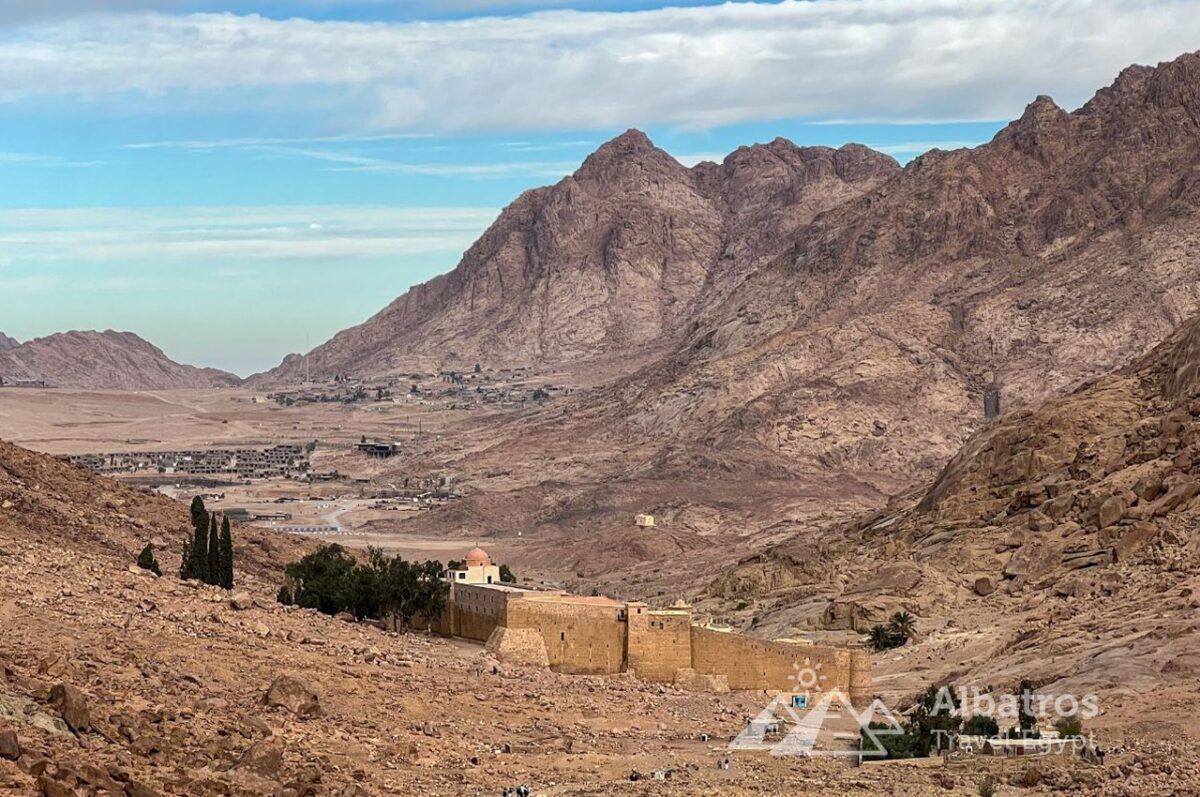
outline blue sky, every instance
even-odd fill
[[[866,143],[905,161],[926,150],[981,144],[1039,93],[1073,109],[1129,63],[1167,60],[1200,43],[1198,0],[829,0],[664,4],[645,0],[492,2],[488,0],[327,0],[212,2],[180,0],[0,0],[0,249],[0,330],[23,340],[65,329],[115,328],[137,331],[183,361],[252,373],[369,316],[411,285],[453,267],[461,253],[519,191],[560,179],[606,139],[636,125],[684,163],[720,158],[738,146],[785,136],[801,144]]]

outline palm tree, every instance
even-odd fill
[[[894,637],[892,631],[887,627],[881,624],[876,624],[870,631],[867,638],[868,644],[877,652],[889,649],[894,646]]]
[[[906,642],[914,636],[916,632],[916,621],[914,617],[906,611],[898,611],[892,615],[889,624],[889,628],[896,636],[900,638],[900,644]]]

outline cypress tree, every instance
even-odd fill
[[[230,520],[224,516],[222,523],[220,542],[220,586],[228,590],[234,587],[233,549]]]
[[[207,512],[203,518],[198,517],[191,549],[191,577],[204,582],[208,583],[208,567],[209,555],[208,550],[209,528]]]
[[[193,528],[196,528],[202,520],[206,529],[208,524],[208,514],[205,505],[201,496],[197,495],[192,500],[190,507],[191,518]]]
[[[218,585],[220,581],[221,570],[220,559],[220,546],[218,528],[216,516],[212,515],[210,519],[210,524],[207,554],[208,558],[206,583],[212,585]]]
[[[185,539],[183,545],[183,549],[179,574],[181,580],[189,580],[194,578],[191,569],[192,565],[191,542],[189,539]]]

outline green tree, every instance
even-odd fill
[[[893,648],[897,646],[897,638],[890,628],[881,624],[873,626],[867,636],[867,643],[874,651],[879,652]]]
[[[962,734],[970,736],[979,736],[993,738],[999,736],[999,726],[995,719],[989,716],[981,714],[975,714],[962,725]]]
[[[194,531],[193,540],[190,549],[190,577],[208,583],[208,568],[209,556],[208,547],[210,519],[202,501],[198,495],[192,502],[192,516]]]
[[[294,600],[291,588],[286,584],[281,586],[277,594],[277,600],[280,604],[288,606],[294,605]]]
[[[354,559],[339,544],[330,544],[321,547],[305,556],[300,560],[287,566],[285,573],[292,587],[292,596],[296,605],[307,608],[314,608],[328,615],[334,615],[347,609],[347,580],[355,565]]]
[[[517,583],[518,579],[507,564],[501,564],[499,568],[500,579],[502,583]]]
[[[158,576],[162,575],[161,569],[155,558],[152,545],[147,544],[140,553],[136,563],[139,568],[152,572]]]
[[[906,725],[898,727],[888,722],[870,722],[860,735],[860,749],[870,757],[879,758],[881,746],[886,754],[882,757],[889,759],[907,759],[915,757],[915,738],[910,727]]]
[[[949,744],[951,735],[958,733],[963,719],[957,713],[959,702],[952,686],[937,687],[931,686],[923,694],[910,715],[909,726],[915,738],[914,749],[919,756],[927,756],[936,747],[942,747]]]
[[[1017,720],[1019,729],[1019,736],[1025,738],[1036,738],[1037,719],[1033,711],[1035,697],[1033,684],[1030,680],[1026,679],[1020,682]]]
[[[1061,716],[1054,724],[1055,729],[1061,738],[1079,738],[1083,736],[1083,724],[1081,719],[1076,715],[1069,715],[1065,716]]]
[[[212,514],[210,518],[210,525],[208,543],[206,576],[205,583],[216,586],[220,583],[221,566],[220,557],[220,544],[218,526],[216,515]]]
[[[890,631],[901,640],[900,645],[902,645],[912,638],[916,632],[916,622],[914,617],[906,611],[898,611],[891,616],[888,626]]]
[[[227,516],[222,519],[219,551],[220,571],[219,585],[228,590],[232,589],[234,585],[234,554],[231,529],[231,524]]]

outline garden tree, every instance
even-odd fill
[[[906,725],[899,727],[889,723],[874,721],[868,724],[867,728],[860,732],[860,748],[868,757],[894,759],[907,759],[915,757],[915,738],[910,727]],[[880,757],[880,747],[886,753]]]
[[[222,519],[219,553],[219,560],[220,564],[219,579],[219,585],[228,590],[233,588],[234,584],[233,545],[232,541],[231,524],[227,516]]]
[[[285,573],[290,585],[290,594],[296,605],[307,608],[314,608],[328,615],[334,615],[344,610],[346,605],[346,586],[348,577],[355,566],[355,560],[338,543],[323,546],[286,567]]]
[[[999,726],[995,719],[989,716],[981,714],[975,714],[963,724],[961,731],[963,735],[993,738],[999,735]]]
[[[912,711],[908,725],[914,736],[914,750],[918,756],[927,756],[936,747],[943,747],[949,744],[951,735],[958,733],[963,719],[958,715],[959,701],[952,686],[938,687],[930,686],[922,696]]]
[[[518,580],[507,564],[501,564],[499,568],[500,579],[502,583],[517,583]]]
[[[190,578],[208,582],[208,564],[209,516],[199,495],[192,502],[192,515],[194,534],[189,553],[190,565],[189,570]]]
[[[1083,735],[1083,724],[1081,719],[1076,715],[1071,715],[1061,716],[1054,724],[1055,729],[1061,738],[1081,738]]]
[[[446,568],[448,570],[462,570],[466,568],[465,561],[461,560],[451,560],[447,563]]]
[[[424,618],[428,622],[440,614],[446,605],[449,587],[441,578],[443,567],[439,561],[427,561],[423,563],[408,562],[399,557],[389,558],[377,549],[372,549],[369,554],[371,567],[376,571],[379,588],[378,594],[380,611],[391,618],[393,627],[410,626],[417,617]]]
[[[142,550],[138,558],[136,563],[139,568],[152,572],[160,577],[163,574],[155,558],[152,545],[147,544]]]
[[[220,544],[217,518],[214,513],[210,518],[210,526],[208,542],[208,559],[205,583],[215,586],[219,585],[221,572],[220,551]]]
[[[380,612],[379,595],[379,583],[376,569],[372,566],[359,564],[354,567],[347,576],[345,592],[346,610],[353,614],[357,620],[379,616]]]
[[[1035,697],[1033,683],[1027,679],[1023,679],[1020,683],[1018,691],[1019,695],[1017,720],[1019,732],[1018,736],[1022,738],[1036,738],[1037,719],[1033,711]]]

